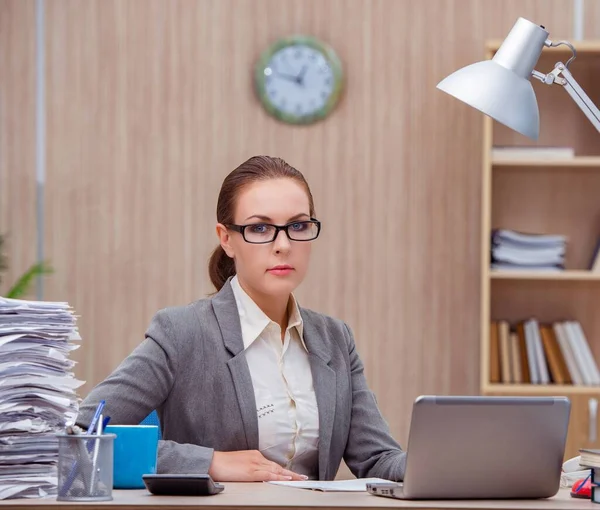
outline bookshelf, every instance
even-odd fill
[[[547,159],[545,158],[509,161],[496,160],[492,160],[492,165],[497,168],[504,167],[539,167],[544,169],[557,168],[595,168],[600,171],[600,156],[577,156],[568,161],[557,159]]]
[[[515,395],[547,395],[554,396],[558,394],[567,396],[580,395],[598,395],[598,388],[586,386],[549,384],[545,385],[536,385],[535,392],[532,393],[530,384],[517,384],[511,385],[507,394],[507,384],[489,384],[485,386],[485,392],[490,395],[504,395],[508,394]]]
[[[540,326],[549,326],[564,321],[575,321],[581,326],[593,357],[600,367],[600,272],[588,270],[600,236],[600,135],[565,91],[556,85],[548,86],[532,79],[540,111],[540,138],[534,142],[483,115],[483,143],[481,287],[481,367],[480,393],[486,395],[544,395],[569,396],[572,406],[565,458],[577,456],[579,448],[600,448],[600,410],[594,423],[590,419],[590,400],[595,399],[600,403],[600,385],[572,384],[541,383],[505,382],[492,381],[492,322],[507,321],[512,332],[520,325],[534,317]],[[491,233],[494,227],[529,233],[565,235],[567,240],[564,270],[556,271],[490,269]],[[571,72],[596,104],[600,104],[600,40],[576,43],[577,57],[570,67]],[[520,147],[573,147],[576,156],[567,159],[531,156],[507,159],[492,155],[492,148],[497,146]],[[556,48],[545,48],[536,67],[540,72],[549,72],[557,61],[566,62],[572,52],[563,46]],[[486,46],[486,58],[492,57],[503,41],[490,41]]]
[[[598,281],[600,284],[600,273],[594,272],[587,270],[566,270],[559,272],[531,271],[525,271],[489,270],[489,278],[499,280],[544,280],[567,281]]]

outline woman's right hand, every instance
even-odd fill
[[[249,450],[245,451],[221,452],[215,451],[214,453],[211,465],[209,469],[209,474],[213,480],[220,482],[242,482],[306,480],[307,477],[285,469],[276,463],[268,460],[258,450]]]

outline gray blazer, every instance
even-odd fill
[[[99,400],[106,400],[105,414],[111,417],[111,424],[137,424],[156,408],[160,419],[163,440],[159,444],[158,473],[208,473],[214,451],[255,450],[259,443],[258,421],[251,377],[244,353],[240,321],[230,281],[213,297],[199,300],[186,306],[169,308],[159,311],[150,323],[144,340],[107,379],[94,388],[81,404],[77,422],[83,427],[89,424]],[[392,480],[403,480],[407,455],[390,435],[387,424],[380,413],[373,393],[369,390],[351,332],[344,322],[300,307],[304,325],[304,339],[308,350],[318,408],[320,431],[318,461],[319,480],[333,480],[343,459],[356,477],[379,477]]]

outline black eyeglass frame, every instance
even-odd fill
[[[313,241],[318,238],[321,228],[321,222],[314,218],[310,218],[310,220],[299,220],[290,222],[282,226],[263,222],[243,225],[229,224],[225,224],[226,227],[240,233],[245,241],[250,244],[266,244],[274,242],[281,230],[283,230],[290,241],[303,242]],[[245,229],[257,225],[262,225],[274,227],[275,231],[272,239],[268,241],[254,242],[256,241],[248,241],[245,235]],[[312,238],[299,240],[300,239],[293,239],[290,235],[288,229],[290,226],[299,223],[312,223],[316,225],[317,229],[316,235]]]

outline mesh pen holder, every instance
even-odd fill
[[[58,501],[112,501],[113,475],[113,453],[115,434],[92,435],[58,434],[59,444],[58,473]]]

